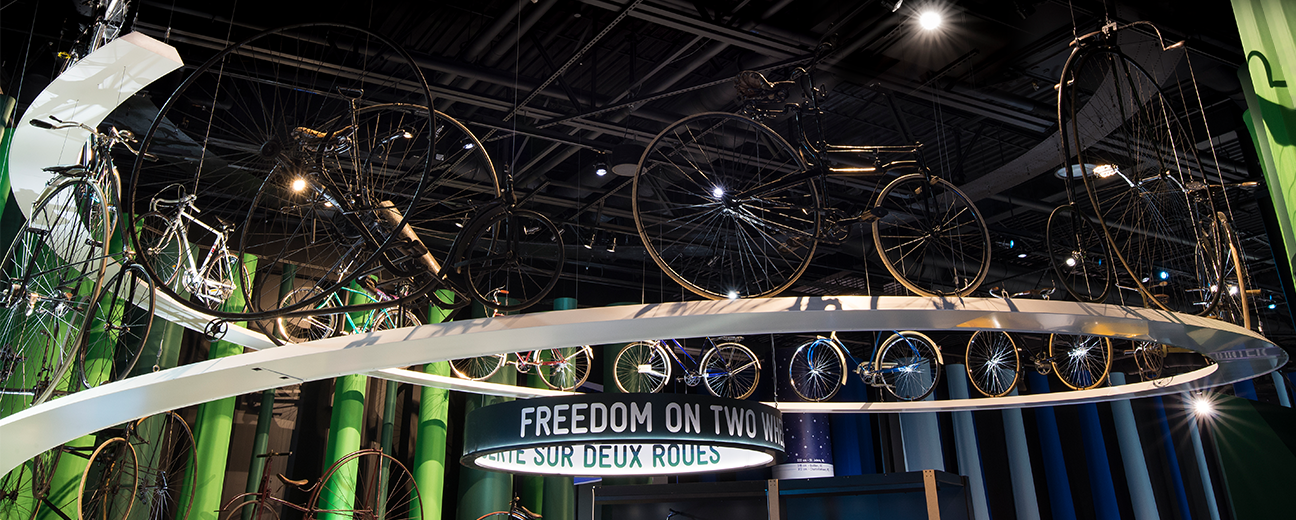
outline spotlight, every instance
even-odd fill
[[[1228,294],[1231,296],[1237,296],[1239,292],[1239,290],[1238,286],[1234,285],[1230,285],[1228,288]]]
[[[1217,413],[1212,401],[1209,397],[1199,394],[1192,397],[1191,404],[1194,415],[1201,418],[1210,417]]]
[[[1107,178],[1117,174],[1120,172],[1118,166],[1107,164],[1094,166],[1093,173],[1100,178]]]
[[[608,172],[608,166],[604,163],[600,162],[595,164],[595,174],[600,177],[605,176]]]
[[[463,149],[466,150],[471,150],[475,148],[475,144],[472,142],[468,142],[463,145]]]
[[[1170,274],[1166,271],[1160,271],[1158,275],[1161,280],[1167,280],[1170,276]]]
[[[306,179],[298,177],[292,181],[291,185],[291,189],[295,192],[299,192],[303,191],[306,187]]]
[[[731,300],[735,300],[738,298],[738,294],[736,290],[731,289],[727,294],[727,298]]]
[[[1027,253],[1020,253],[1016,256],[1019,258],[1023,258],[1022,259],[1029,257]]]
[[[1276,305],[1277,304],[1271,303],[1266,307],[1271,310],[1272,310],[1276,309]]]
[[[1073,267],[1077,264],[1077,260],[1073,257],[1070,257],[1066,258],[1065,263],[1068,267]]]
[[[718,187],[714,187],[712,193],[715,198],[719,198],[723,196],[725,192],[723,188],[716,186]]]
[[[597,233],[592,233],[588,242],[582,244],[584,248],[592,250],[595,240]]]
[[[919,24],[924,30],[931,31],[940,27],[943,21],[941,15],[935,11],[926,11],[919,16]]]
[[[1015,240],[1011,239],[1009,239],[1007,243],[1007,247],[1010,249],[1014,247],[1015,247]]]
[[[606,251],[610,253],[614,253],[616,249],[616,238],[614,237],[610,243],[608,245]]]

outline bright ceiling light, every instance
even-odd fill
[[[1105,178],[1110,177],[1119,173],[1119,168],[1113,165],[1107,164],[1095,166],[1092,172],[1100,178]]]
[[[1209,417],[1214,415],[1216,410],[1212,401],[1208,396],[1198,394],[1191,399],[1192,410],[1194,414],[1199,417]]]
[[[300,177],[293,180],[291,184],[291,189],[295,192],[300,192],[304,190],[306,186],[306,180]]]
[[[723,196],[724,192],[723,188],[716,186],[718,187],[714,187],[712,193],[715,198],[719,198]]]
[[[738,293],[734,290],[730,290],[727,294],[727,298],[731,300],[736,300],[738,297]]]
[[[929,10],[921,14],[919,18],[919,25],[925,30],[931,31],[941,27],[943,20],[939,12]]]
[[[1073,267],[1077,264],[1077,260],[1073,257],[1070,257],[1066,258],[1065,262],[1068,267]]]

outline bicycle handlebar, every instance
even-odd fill
[[[120,129],[110,125],[108,133],[104,133],[83,123],[62,120],[55,116],[49,114],[48,118],[56,122],[56,124],[40,119],[29,119],[29,125],[39,128],[49,130],[58,130],[72,128],[80,128],[99,138],[107,141],[109,146],[119,143],[124,145],[133,154],[139,155],[140,151],[131,145],[138,141],[134,133],[128,129]],[[156,159],[156,157],[145,153],[145,159]]]
[[[153,211],[158,211],[158,207],[163,206],[175,206],[173,207],[185,206],[195,213],[201,212],[193,203],[196,198],[196,194],[183,195],[178,199],[170,199],[156,198],[151,201],[150,206]]]

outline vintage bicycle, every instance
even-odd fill
[[[421,497],[413,476],[401,462],[377,449],[363,449],[347,454],[326,468],[321,478],[313,483],[308,480],[293,480],[270,470],[273,459],[292,455],[292,452],[282,453],[271,451],[256,457],[263,459],[263,473],[256,492],[237,494],[221,507],[220,512],[224,520],[275,520],[285,515],[300,515],[306,518],[333,517],[398,520],[402,519],[421,518],[423,513]],[[269,486],[272,473],[283,486],[293,486],[307,493],[310,497],[305,504],[297,504],[276,496]]]
[[[531,511],[521,504],[520,496],[515,495],[510,501],[509,508],[505,510],[496,511],[488,513],[477,518],[477,520],[486,520],[494,517],[500,520],[538,520],[542,518],[542,515]]]
[[[197,479],[195,442],[191,429],[176,412],[165,412],[128,423],[119,430],[107,430],[110,437],[99,444],[90,455],[78,487],[77,503],[78,519],[115,520],[130,517],[131,510],[144,510],[144,518],[184,520],[190,513],[193,497],[182,496],[182,488],[193,486]]]
[[[614,376],[617,387],[625,393],[655,393],[661,391],[669,381],[679,380],[691,388],[700,384],[713,396],[735,399],[745,399],[754,392],[759,382],[761,363],[753,351],[740,343],[741,337],[704,338],[707,346],[699,361],[677,339],[638,341],[626,345],[617,354],[614,361]],[[672,379],[675,365],[682,372],[682,376]]]
[[[926,335],[913,331],[898,331],[874,347],[874,355],[868,360],[858,362],[834,333],[827,337],[819,336],[798,346],[789,363],[788,374],[792,389],[801,398],[808,401],[823,401],[832,398],[847,381],[847,373],[853,371],[866,385],[881,388],[897,399],[905,401],[923,400],[932,392],[939,380],[943,361],[939,347]]]
[[[288,342],[297,343],[326,338],[341,334],[360,333],[414,326],[421,323],[417,315],[405,307],[397,306],[381,307],[358,313],[343,312],[317,313],[303,315],[281,316],[275,320],[275,331],[278,338]],[[359,279],[357,287],[347,286],[342,287],[313,306],[316,311],[325,311],[346,306],[395,301],[406,295],[409,289],[407,283],[397,283],[397,287],[390,294],[381,288],[383,284],[371,277]],[[319,291],[319,287],[309,286],[295,289],[283,297],[280,307],[289,307],[302,300],[310,298]]]
[[[520,352],[512,354],[500,354],[450,360],[450,365],[453,373],[461,378],[479,381],[489,379],[506,365],[513,365],[519,373],[529,373],[533,368],[546,386],[556,390],[572,391],[584,384],[588,378],[592,366],[593,350],[587,345],[573,347],[563,347]],[[490,300],[500,303],[509,298],[509,291],[501,288],[490,291]],[[498,308],[492,311],[492,317],[502,316],[506,314]]]
[[[1068,387],[1075,390],[1093,389],[1106,381],[1111,366],[1113,349],[1111,340],[1103,337],[1084,335],[1050,334],[1047,347],[1039,350],[1029,349],[1018,345],[1019,340],[1004,331],[978,331],[969,339],[965,353],[965,360],[970,382],[977,391],[988,397],[1006,396],[1018,383],[1023,366],[1021,358],[1026,357],[1037,372],[1042,375],[1053,373]],[[1056,292],[1056,287],[1010,293],[994,287],[989,294],[1001,298],[1031,297],[1047,299]],[[1148,351],[1135,356],[1139,358],[1153,353]]]
[[[771,83],[758,72],[744,71],[736,81],[744,109],[739,114],[709,112],[682,118],[659,133],[648,145],[639,162],[632,187],[633,210],[638,233],[655,263],[671,278],[695,294],[713,299],[773,296],[790,287],[808,267],[820,243],[840,241],[854,223],[871,223],[874,243],[885,267],[905,288],[924,296],[966,296],[978,287],[989,269],[990,241],[984,218],[970,199],[947,180],[937,177],[922,159],[921,144],[889,145],[835,145],[825,141],[819,103],[827,93],[812,81],[815,64],[833,49],[824,43],[805,67],[795,69],[790,80]],[[834,202],[831,193],[845,191],[843,184],[860,177],[891,178],[868,205]],[[763,122],[788,114],[788,141]],[[788,103],[789,91],[796,89],[804,99]]]

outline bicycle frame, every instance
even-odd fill
[[[208,275],[218,259],[231,255],[226,244],[228,239],[225,233],[205,223],[184,208],[193,206],[190,198],[184,197],[177,200],[155,199],[150,206],[153,211],[158,211],[159,206],[176,203],[176,212],[163,236],[174,238],[178,244],[189,244],[189,238],[185,223],[192,223],[214,235],[213,242],[200,264],[196,261],[192,249],[183,246],[185,267],[182,273],[176,273],[184,287],[192,294],[200,299],[213,305],[223,303],[223,299],[208,294],[208,290],[212,289],[233,291],[236,287],[232,280],[229,284],[212,278]]]

